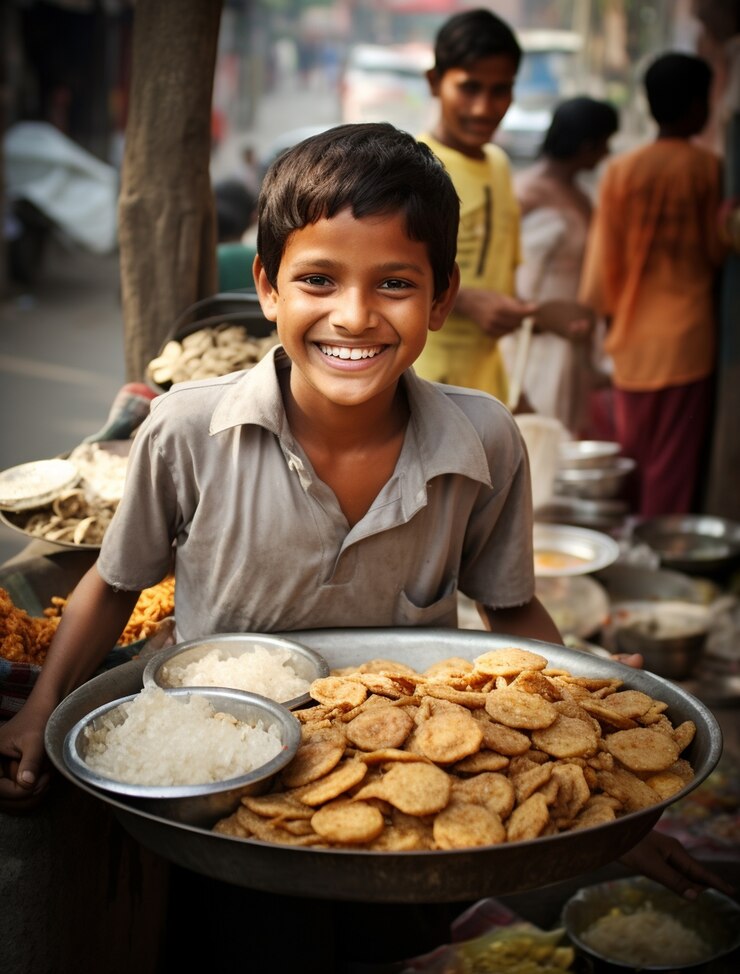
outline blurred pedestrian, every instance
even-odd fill
[[[517,271],[517,291],[523,298],[538,302],[553,299],[576,300],[592,210],[591,198],[578,183],[579,174],[592,171],[609,153],[609,140],[618,130],[619,116],[612,104],[587,97],[575,97],[561,103],[555,110],[537,161],[514,176],[515,193],[521,209],[521,234],[522,262]],[[574,341],[552,332],[532,336],[523,386],[526,397],[537,412],[557,419],[575,435],[586,435],[588,428],[588,403],[590,390],[599,377],[594,365],[593,332],[589,328]],[[501,341],[502,353],[509,368],[516,355],[516,336],[504,336]]]
[[[637,461],[635,511],[644,516],[689,512],[696,508],[699,473],[709,431],[716,338],[715,284],[724,253],[717,219],[721,196],[720,158],[691,142],[707,122],[712,71],[703,59],[683,53],[667,53],[652,61],[643,80],[651,113],[658,126],[657,140],[612,160],[606,168],[587,248],[580,298],[611,319],[605,347],[613,362],[616,434],[624,453]]]
[[[245,184],[241,179],[233,178],[220,181],[214,185],[218,241],[217,248],[218,288],[220,292],[254,287],[252,265],[257,249],[253,244],[244,242],[245,233],[256,223],[257,197]]]

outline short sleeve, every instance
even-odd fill
[[[493,488],[482,488],[467,526],[459,584],[459,588],[469,597],[494,609],[520,606],[529,602],[534,595],[533,532],[532,499],[529,464],[525,446],[514,420],[509,416],[506,438],[499,436],[494,450],[493,444],[487,445]]]
[[[122,499],[105,534],[97,566],[101,577],[113,587],[125,590],[138,590],[156,584],[172,570],[173,542],[181,519],[174,480],[159,445],[160,425],[155,417],[150,416],[140,428],[135,438],[129,460]]]

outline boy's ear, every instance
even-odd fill
[[[439,87],[441,78],[436,68],[432,67],[425,72],[425,74],[432,96],[437,97],[439,93]]]
[[[429,331],[436,331],[440,329],[449,314],[453,309],[460,285],[460,271],[456,261],[447,289],[434,299],[431,312],[429,326]]]
[[[268,279],[259,255],[256,255],[253,263],[253,275],[260,304],[263,312],[267,320],[275,322],[277,319],[277,312],[278,292],[272,285]]]

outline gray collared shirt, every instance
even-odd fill
[[[253,631],[264,632],[328,627],[457,625],[457,590],[494,608],[522,605],[534,596],[531,495],[527,455],[514,420],[503,405],[485,393],[425,382],[409,370],[403,377],[410,407],[410,419],[396,469],[360,522],[350,527],[332,490],[318,478],[287,423],[277,372],[291,364],[279,347],[250,371],[178,385],[157,400],[134,440],[123,498],[103,542],[97,569],[113,587],[134,591],[155,584],[169,571],[175,550],[177,638],[190,639],[218,632]]]

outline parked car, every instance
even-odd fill
[[[563,30],[521,30],[517,35],[523,54],[515,85],[513,101],[496,134],[494,141],[501,146],[515,159],[530,159],[536,156],[551,120],[554,109],[560,101],[578,94],[589,94],[584,85],[581,56],[583,40],[576,32]]]
[[[433,111],[433,102],[424,73],[433,65],[433,51],[428,45],[419,43],[385,46],[366,44],[355,45],[349,51],[340,86],[340,114],[342,122],[372,122],[387,121],[402,129],[416,134],[428,125]]]

